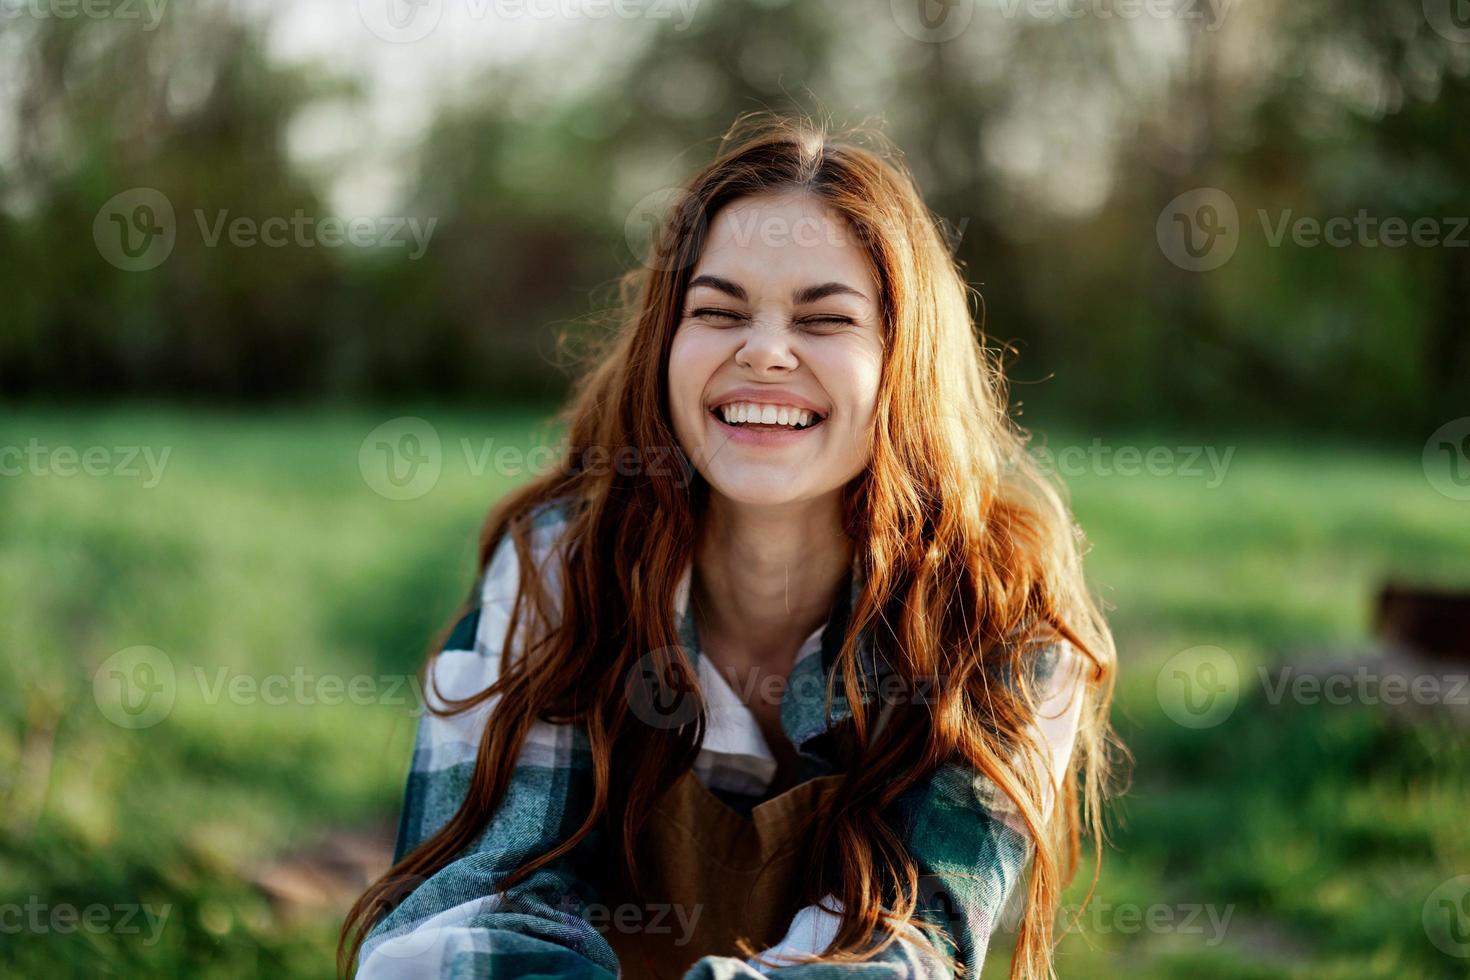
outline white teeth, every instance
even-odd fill
[[[717,407],[718,414],[727,424],[756,423],[771,425],[779,425],[804,428],[813,424],[819,418],[814,412],[792,406],[761,404],[745,402],[733,402]]]

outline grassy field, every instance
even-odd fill
[[[415,695],[404,683],[472,579],[475,530],[486,506],[518,479],[518,451],[536,439],[536,415],[428,412],[442,465],[419,433],[385,413],[200,413],[175,410],[10,410],[0,420],[0,533],[0,974],[23,976],[328,976],[340,905],[272,902],[250,881],[273,862],[343,830],[382,837],[395,817],[413,732]],[[1294,439],[1215,439],[1217,471],[1186,448],[1204,441],[1130,433],[1104,437],[1104,448],[1163,449],[1152,474],[1125,475],[1117,458],[1064,468],[1078,515],[1093,540],[1089,576],[1112,605],[1122,666],[1115,722],[1138,758],[1095,900],[1058,957],[1062,978],[1430,978],[1468,975],[1470,904],[1455,877],[1470,874],[1470,738],[1441,712],[1406,720],[1360,697],[1345,705],[1268,698],[1257,669],[1366,641],[1372,592],[1388,576],[1470,586],[1470,504],[1439,495],[1425,478],[1418,445],[1369,449]],[[1237,670],[1233,709],[1199,728],[1169,691],[1180,664],[1205,681],[1200,658]],[[387,480],[376,455],[384,444],[431,462]],[[1048,445],[1090,447],[1095,436],[1053,430]],[[1005,975],[1000,941],[985,975]],[[124,682],[158,695],[130,701]]]

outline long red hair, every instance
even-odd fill
[[[1026,452],[1026,435],[1012,421],[999,359],[976,329],[969,290],[941,231],[903,165],[876,133],[828,134],[820,125],[761,114],[743,117],[726,135],[716,159],[694,175],[664,220],[647,262],[624,277],[622,321],[563,409],[569,444],[560,465],[497,502],[482,528],[480,568],[508,534],[524,569],[532,566],[529,513],[543,502],[573,500],[566,547],[556,550],[565,595],[552,598],[538,576],[524,575],[506,636],[527,655],[505,661],[494,686],[447,709],[461,712],[496,694],[463,806],[444,827],[406,856],[356,902],[343,925],[338,966],[349,968],[367,932],[397,898],[394,882],[425,880],[454,859],[481,834],[505,793],[522,744],[535,718],[584,726],[594,762],[595,794],[584,825],[559,848],[529,861],[502,884],[507,887],[563,854],[599,826],[619,842],[624,873],[636,880],[640,831],[654,800],[694,764],[703,724],[672,731],[651,727],[630,710],[625,680],[641,659],[658,658],[656,676],[684,691],[697,687],[693,666],[679,650],[671,600],[696,541],[706,488],[687,468],[583,465],[594,454],[651,460],[675,445],[665,383],[671,341],[681,318],[686,285],[714,215],[738,197],[798,188],[817,197],[845,218],[868,252],[880,290],[884,355],[868,469],[843,490],[845,526],[862,564],[863,581],[834,674],[854,712],[836,738],[841,783],[831,807],[816,816],[809,899],[835,894],[847,912],[826,957],[857,960],[888,944],[899,922],[928,928],[915,914],[924,897],[917,867],[881,814],[924,775],[940,764],[963,761],[990,778],[1015,806],[1035,845],[1011,976],[1050,977],[1053,925],[1063,886],[1075,873],[1084,828],[1102,849],[1101,810],[1114,742],[1107,720],[1116,664],[1111,635],[1082,578],[1080,536],[1061,498]],[[1036,718],[1037,699],[1028,678],[1037,646],[1013,642],[1018,635],[1068,640],[1087,660],[1082,721],[1060,795],[1048,811],[1038,748],[1026,731]],[[859,637],[868,636],[897,674],[916,688],[942,678],[928,697],[901,704],[881,727],[860,692]]]

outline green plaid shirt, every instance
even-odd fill
[[[580,826],[591,805],[593,778],[586,734],[576,726],[536,721],[518,758],[507,794],[478,841],[429,879],[396,883],[404,899],[371,932],[363,946],[357,978],[615,978],[620,964],[603,934],[591,869],[605,863],[609,845],[594,831],[567,854],[510,889],[499,889],[501,879],[526,861],[564,842]],[[921,869],[924,916],[943,928],[951,951],[976,975],[993,928],[1029,857],[1029,841],[1012,807],[989,780],[966,768],[945,765],[912,787],[887,816]],[[690,570],[686,570],[675,598],[681,644],[697,667],[708,727],[695,768],[697,779],[743,813],[767,797],[776,764],[751,714],[707,658],[701,657],[689,605]],[[840,923],[838,902],[830,898],[798,912],[780,944],[749,959],[706,955],[687,972],[685,980],[770,977],[776,980],[940,977],[950,973],[909,934],[869,962],[793,964],[791,956],[822,951]],[[491,702],[447,718],[427,712],[421,718],[398,832],[396,856],[400,858],[448,822],[464,798]],[[838,683],[830,715],[825,709],[826,686],[861,582],[857,574],[829,622],[802,644],[782,695],[780,723],[803,763],[802,779],[833,772],[823,735],[851,715]],[[518,559],[508,537],[499,544],[479,583],[480,606],[461,618],[433,665],[435,685],[445,697],[460,698],[485,689],[498,675],[500,652],[519,577]],[[1048,762],[1056,778],[1064,771],[1081,702],[1068,684],[1047,700],[1038,726],[1054,750]],[[533,558],[556,596],[556,564],[547,560],[565,525],[565,510],[546,505],[533,520]],[[1046,678],[1056,678],[1061,644],[1041,649],[1035,661]],[[886,673],[864,646],[863,671],[879,679]]]

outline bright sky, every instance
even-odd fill
[[[435,104],[465,97],[488,65],[519,60],[559,48],[582,35],[564,20],[519,15],[502,0],[245,0],[271,15],[270,50],[282,62],[318,62],[362,80],[366,90],[359,105],[322,105],[300,115],[289,132],[291,153],[306,164],[319,164],[331,174],[333,206],[342,214],[374,214],[394,205],[407,169],[404,161],[433,117]]]

